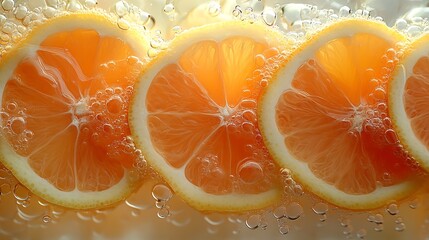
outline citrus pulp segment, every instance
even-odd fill
[[[136,29],[120,30],[113,19],[106,14],[94,11],[84,11],[62,15],[51,19],[32,30],[29,35],[3,56],[0,63],[1,124],[0,161],[12,171],[16,178],[37,195],[55,204],[78,209],[101,207],[112,204],[123,199],[138,186],[136,179],[129,176],[137,156],[133,151],[133,145],[129,138],[129,129],[127,121],[127,109],[128,101],[133,91],[132,86],[142,68],[148,47],[148,40]]]
[[[173,190],[192,206],[202,211],[224,211],[235,212],[266,207],[278,199],[281,193],[277,183],[277,170],[263,143],[257,124],[256,112],[257,98],[261,88],[269,81],[269,69],[273,67],[282,49],[289,46],[284,37],[272,29],[262,25],[236,21],[230,21],[194,28],[179,35],[169,45],[168,50],[160,54],[144,71],[135,87],[135,93],[130,109],[129,120],[132,134],[137,146],[141,149],[146,159],[171,186]]]
[[[404,51],[404,56],[396,68],[393,75],[388,88],[389,109],[392,121],[401,143],[404,147],[419,164],[428,171],[429,169],[429,136],[427,129],[429,126],[429,122],[426,118],[429,111],[429,99],[427,93],[429,78],[429,43],[428,45],[429,35],[425,34],[418,39],[415,39]]]
[[[295,51],[287,57],[273,77],[274,81],[262,92],[259,108],[259,122],[264,141],[271,154],[281,167],[290,169],[294,178],[304,185],[306,189],[331,203],[341,207],[352,209],[368,209],[380,207],[388,202],[403,198],[415,190],[417,182],[410,180],[417,172],[397,141],[388,116],[387,102],[384,84],[397,60],[396,54],[398,43],[406,41],[405,37],[382,23],[367,19],[349,18],[336,21],[321,29],[310,37]]]

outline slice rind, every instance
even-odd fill
[[[288,45],[280,34],[273,30],[255,23],[253,25],[245,22],[231,21],[194,28],[176,37],[170,45],[169,50],[160,54],[149,66],[144,72],[135,87],[135,94],[130,109],[129,121],[134,140],[151,166],[165,179],[175,192],[190,205],[202,211],[238,212],[253,209],[258,209],[268,206],[279,199],[281,191],[276,184],[262,191],[257,188],[247,188],[239,192],[235,192],[229,186],[216,187],[216,182],[229,181],[225,176],[215,174],[202,178],[196,169],[205,167],[199,162],[188,158],[195,152],[206,152],[206,156],[210,157],[210,149],[222,149],[225,135],[222,130],[228,128],[222,124],[225,117],[235,111],[242,89],[237,88],[232,81],[226,83],[227,87],[219,87],[221,78],[233,78],[232,74],[237,74],[236,83],[239,87],[244,82],[249,74],[242,65],[246,66],[247,62],[253,62],[256,56],[251,54],[246,58],[234,57],[234,40],[236,36],[256,49],[271,51],[269,48],[279,48],[275,52],[280,50]],[[205,65],[207,61],[221,65],[205,71],[199,71],[198,64]],[[224,151],[237,157],[245,146],[231,147]],[[239,146],[244,139],[253,139],[231,134],[224,141],[238,141]],[[225,48],[221,55],[215,48],[224,41],[232,44],[230,48]],[[221,169],[228,168],[228,160],[219,157]],[[222,54],[231,54],[230,62],[220,60]],[[249,171],[243,174],[251,178],[259,174]],[[151,101],[156,98],[161,104],[156,105],[149,103],[148,97]],[[227,70],[236,67],[237,72],[221,71],[222,67]],[[176,72],[171,76],[162,75],[164,72]],[[207,128],[197,126],[202,122],[207,123]],[[217,157],[215,156],[205,164],[211,164]],[[186,59],[198,59],[194,64]],[[203,190],[200,184],[210,185]],[[165,130],[165,138],[158,137]],[[168,118],[163,117],[162,112],[168,113]],[[248,117],[254,117],[256,122],[256,116],[252,112]],[[158,140],[151,139],[155,133]],[[197,138],[207,133],[206,138]],[[198,176],[189,180],[190,175]],[[235,170],[231,170],[231,175],[235,175]],[[243,45],[245,52],[249,50]],[[221,195],[218,191],[225,191]],[[195,148],[196,143],[201,145]],[[181,69],[176,69],[179,64]]]
[[[427,91],[429,76],[428,66],[429,52],[429,34],[425,34],[414,40],[404,51],[401,60],[396,67],[388,86],[388,98],[389,110],[394,128],[402,145],[419,164],[427,171],[429,170],[429,148],[428,141],[429,133],[424,129],[427,129],[429,121],[425,120],[428,113],[429,113]]]
[[[134,28],[130,28],[128,32],[118,28],[116,22],[106,13],[95,11],[82,11],[74,13],[67,13],[48,20],[42,24],[36,27],[24,38],[2,57],[0,64],[0,70],[2,73],[0,77],[0,98],[4,99],[4,91],[7,87],[8,80],[13,75],[17,65],[25,59],[36,55],[40,45],[47,38],[60,32],[71,32],[77,29],[86,29],[97,32],[101,37],[107,36],[119,39],[127,44],[135,52],[139,54],[138,58],[142,61],[146,61],[146,53],[149,45],[148,41],[144,35]],[[81,191],[77,188],[71,191],[64,191],[55,186],[47,180],[39,176],[32,168],[27,158],[17,153],[11,145],[4,132],[0,141],[0,160],[14,175],[18,180],[30,190],[39,196],[52,203],[63,206],[78,209],[85,209],[103,207],[110,205],[124,199],[139,186],[137,179],[130,176],[131,168],[125,167],[117,172],[123,172],[122,178],[112,186],[99,190],[96,185],[92,191],[90,185],[86,184],[87,190]],[[1,115],[3,124],[8,121],[7,117],[4,113]],[[62,134],[67,134],[76,135],[76,133],[58,132],[58,137]],[[58,173],[58,175],[66,179],[69,176]],[[80,170],[74,166],[73,170],[77,174]],[[84,42],[81,42],[82,48],[87,47]],[[73,86],[69,85],[66,87],[62,86],[61,89],[65,89]],[[108,186],[112,183],[104,182],[105,186]],[[49,109],[40,109],[44,111],[49,111]],[[55,69],[49,69],[50,71],[55,72]],[[57,142],[50,146],[55,147]],[[110,173],[102,173],[106,176]],[[50,147],[48,145],[39,147]],[[51,137],[54,141],[55,136]],[[38,155],[42,156],[43,152]]]
[[[360,170],[354,171],[351,165],[347,163],[347,158],[354,158],[356,151],[366,151],[358,149],[371,147],[370,144],[362,145],[360,139],[355,145],[351,146],[349,154],[342,152],[345,148],[344,144],[355,141],[346,136],[346,132],[342,133],[341,123],[330,120],[340,117],[350,109],[360,112],[359,104],[370,99],[361,98],[367,91],[355,74],[367,63],[359,57],[362,52],[376,55],[381,51],[376,48],[370,50],[360,49],[359,43],[366,46],[379,46],[374,42],[365,42],[365,36],[376,36],[392,48],[399,42],[405,41],[405,37],[381,23],[371,20],[349,18],[336,21],[323,28],[312,36],[290,55],[275,74],[274,80],[262,93],[259,108],[259,122],[264,141],[273,157],[281,167],[290,169],[294,178],[303,185],[309,191],[337,206],[352,209],[370,209],[380,207],[391,201],[402,199],[416,190],[417,181],[405,181],[387,186],[378,186],[375,180],[365,179],[367,173],[361,169],[371,163],[364,159]],[[293,122],[289,122],[284,131],[292,131],[288,133],[282,133],[278,126],[277,114],[282,112],[276,109],[279,104],[283,107],[297,107],[294,111],[286,114],[292,116]],[[362,137],[361,132],[365,116],[355,118],[356,114],[350,114],[344,118],[344,124],[351,128],[356,129],[358,136]],[[295,77],[304,78],[295,75],[298,71],[303,72],[306,67],[308,73],[312,71],[316,74],[325,71],[325,75],[319,75],[307,76],[307,82],[293,82]],[[337,38],[355,47],[349,51],[340,44],[336,44]],[[305,123],[315,131],[306,134],[297,135],[297,131],[305,131]],[[380,50],[384,53],[368,59],[368,63],[376,58],[381,59],[390,48]],[[344,181],[348,179],[347,183],[357,183],[344,191]],[[315,82],[316,88],[311,83],[312,78],[327,82],[322,84]],[[372,185],[373,190],[369,191],[360,188],[366,184]],[[322,48],[332,55],[316,55]],[[337,154],[345,161],[330,161]],[[353,37],[359,38],[361,33],[364,37],[364,41],[355,41]],[[325,64],[331,58],[336,63],[331,66]],[[406,168],[407,163],[400,163],[397,169]],[[305,115],[305,109],[313,109],[311,114]],[[322,123],[321,118],[329,119],[330,123]],[[299,114],[304,114],[302,120],[295,116]],[[319,160],[312,157],[322,153]],[[349,58],[357,62],[348,64]],[[373,171],[370,164],[367,171]],[[384,76],[373,76],[378,79]],[[348,71],[341,70],[344,66]],[[333,141],[326,142],[330,137]],[[360,75],[363,79],[368,76]],[[293,94],[286,94],[287,90]],[[289,139],[295,135],[296,139]],[[293,145],[294,149],[287,149]],[[314,152],[316,148],[321,151]],[[313,164],[310,168],[309,162]]]

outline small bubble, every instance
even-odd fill
[[[390,215],[397,215],[399,213],[399,209],[397,204],[393,203],[391,205],[390,203],[386,210]]]
[[[389,129],[385,131],[385,138],[387,142],[387,143],[392,144],[397,144],[399,141],[397,136],[394,130],[393,129]]]
[[[384,218],[382,214],[375,214],[373,220],[374,223],[378,224],[382,224],[384,222]]]
[[[157,213],[157,216],[162,219],[167,218],[170,214],[170,212],[167,206],[163,206],[165,207],[160,208]]]
[[[211,1],[208,5],[208,9],[209,15],[213,17],[218,16],[221,12],[221,8],[220,4],[216,1]]]
[[[20,5],[22,6],[18,6],[15,11],[15,15],[16,19],[21,20],[28,14],[28,10],[27,7]]]
[[[367,233],[366,229],[361,229],[359,230],[358,230],[356,234],[357,238],[362,239],[364,239],[366,237]]]
[[[235,5],[234,11],[233,9],[232,15],[237,18],[241,16],[242,15],[242,11],[240,6],[238,4],[236,7]]]
[[[416,209],[418,207],[419,203],[417,199],[413,199],[415,200],[411,200],[409,204],[409,207],[412,209]]]
[[[85,0],[84,5],[89,8],[93,8],[94,7],[98,4],[97,0]]]
[[[27,188],[26,188],[22,185],[19,183],[14,186],[13,193],[14,197],[19,201],[25,201],[29,199],[30,197],[30,193]]]
[[[15,134],[19,134],[23,133],[26,127],[26,122],[24,118],[22,117],[15,117],[11,119],[10,127],[13,133]]]
[[[3,0],[1,4],[2,8],[6,11],[9,11],[13,9],[14,5],[15,4],[13,0]]]
[[[246,226],[250,229],[257,229],[261,223],[262,221],[262,216],[258,214],[254,214],[256,215],[250,215],[246,220]]]
[[[170,189],[166,186],[162,184],[158,184],[154,186],[152,190],[152,195],[155,200],[160,201],[168,201],[173,195],[173,194]]]
[[[421,27],[417,26],[412,25],[414,26],[409,26],[406,31],[406,32],[409,36],[414,37],[419,36],[417,35],[421,34],[422,30]]]
[[[282,206],[278,207],[273,211],[273,213],[274,217],[278,219],[280,219],[286,217],[287,214],[286,207]]]
[[[262,14],[262,18],[266,25],[271,26],[273,26],[275,23],[277,19],[277,15],[273,8],[269,8],[271,7],[267,7],[263,10]]]
[[[53,220],[52,219],[49,215],[46,215],[42,217],[42,222],[45,223],[49,223]]]
[[[128,14],[129,8],[128,4],[124,1],[118,1],[115,5],[115,11],[117,15],[117,16],[122,17]]]
[[[404,19],[397,19],[395,23],[395,27],[399,30],[405,30],[407,28],[408,24],[406,20]]]
[[[249,184],[254,183],[259,181],[264,177],[264,173],[262,167],[258,163],[253,161],[245,160],[244,163],[239,166],[238,171],[239,176],[242,181]]]
[[[117,25],[120,29],[124,30],[128,30],[130,27],[130,25],[128,21],[121,17],[121,19],[120,17],[117,21]]]
[[[325,203],[322,202],[314,204],[312,208],[314,212],[318,215],[324,215],[328,212],[328,208],[329,209],[327,204]]]
[[[164,6],[163,10],[166,14],[170,14],[174,12],[175,8],[173,3],[169,3]]]
[[[67,5],[67,10],[71,12],[73,12],[78,11],[82,9],[82,7],[80,3],[81,2],[79,2],[75,0],[70,0],[70,1]]]
[[[10,184],[6,183],[4,183],[0,185],[0,196],[9,194],[11,190],[11,188]]]
[[[121,97],[117,95],[115,95],[111,97],[107,100],[106,104],[106,108],[109,113],[116,114],[120,113],[123,109],[123,101]]]
[[[214,226],[220,225],[224,223],[225,222],[225,218],[224,215],[220,214],[212,213],[214,214],[206,215],[204,217],[205,221],[210,224]]]
[[[18,106],[16,102],[8,102],[6,105],[6,109],[10,112],[15,112],[17,110]]]
[[[346,17],[350,15],[352,11],[349,7],[345,6],[344,6],[340,8],[339,11],[339,16],[342,17]]]
[[[261,87],[265,87],[268,86],[268,82],[269,82],[267,79],[263,78],[264,79],[260,80],[259,84]]]
[[[405,223],[401,222],[401,223],[396,224],[395,229],[396,231],[401,232],[405,230],[406,228]]]
[[[377,224],[374,228],[374,231],[378,232],[382,232],[384,229],[384,224],[380,223],[381,224]]]
[[[301,205],[300,204],[296,202],[292,202],[286,207],[287,217],[291,220],[295,220],[299,218],[300,218],[303,213],[303,209]]]

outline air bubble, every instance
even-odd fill
[[[385,131],[385,138],[387,142],[387,143],[392,144],[397,144],[399,141],[397,136],[394,130],[393,129],[389,129]]]
[[[277,19],[277,15],[273,8],[269,8],[271,7],[267,7],[263,10],[262,14],[262,18],[266,25],[271,26],[273,26],[275,23]]]
[[[342,17],[346,17],[350,15],[352,11],[349,7],[345,6],[344,6],[340,8],[339,11],[339,16]]]
[[[115,11],[117,15],[117,16],[122,17],[128,14],[128,5],[127,3],[123,1],[120,1],[115,4]]]
[[[208,215],[204,216],[205,221],[210,224],[214,226],[217,226],[223,224],[225,221],[225,217],[221,214],[216,214],[215,213]]]
[[[128,30],[130,27],[130,25],[128,21],[121,17],[121,19],[120,17],[117,21],[117,25],[120,29],[124,30]]]
[[[418,200],[414,199],[415,200],[411,200],[410,204],[409,202],[409,207],[412,209],[416,209],[417,208],[419,204]]]
[[[287,214],[286,207],[282,206],[278,207],[273,211],[273,213],[274,217],[278,219],[280,219],[286,217]]]
[[[13,9],[14,5],[15,4],[13,0],[3,0],[1,4],[2,8],[6,11],[9,11]]]
[[[71,12],[73,12],[81,10],[82,8],[81,4],[79,2],[75,0],[71,0],[67,5],[67,10]]]
[[[399,209],[397,204],[392,203],[391,205],[390,203],[386,210],[390,215],[397,215],[399,213]]]
[[[29,199],[30,197],[30,193],[27,188],[26,188],[22,185],[18,183],[18,184],[15,185],[13,190],[13,194],[16,200],[21,201],[25,201]]]
[[[14,134],[19,134],[23,133],[26,127],[26,122],[24,118],[22,117],[15,117],[11,119],[10,126],[11,129]]]
[[[6,195],[10,193],[11,189],[11,188],[10,184],[6,183],[4,183],[0,185],[0,196]]]
[[[166,14],[170,14],[174,12],[175,9],[174,4],[170,3],[169,3],[165,5],[163,9],[163,10]]]
[[[155,200],[160,201],[168,201],[173,195],[173,194],[170,189],[166,186],[162,184],[158,184],[154,186],[152,190],[152,195]]]
[[[245,223],[248,228],[254,230],[252,229],[257,229],[260,225],[262,221],[262,216],[258,214],[254,214],[256,215],[252,215],[247,218],[246,223]]]
[[[401,222],[402,223],[397,223],[395,227],[395,230],[399,232],[401,232],[405,230],[406,228],[405,223]]]
[[[213,17],[218,16],[221,12],[221,7],[219,3],[215,1],[211,1],[208,5],[208,11],[209,15]]]
[[[303,210],[302,206],[298,203],[296,202],[292,202],[286,207],[287,217],[291,220],[296,220],[301,217],[302,213],[303,215]]]
[[[108,112],[112,114],[116,114],[120,113],[123,109],[123,101],[121,97],[117,95],[111,97],[110,98],[106,103],[106,108]]]
[[[21,20],[28,14],[28,10],[27,7],[23,6],[18,6],[20,7],[17,7],[15,11],[15,15],[16,19]]]
[[[407,28],[408,24],[406,20],[404,19],[397,19],[395,23],[395,27],[399,30],[405,30]]]
[[[160,208],[157,213],[157,216],[162,219],[167,218],[170,214],[169,208],[167,206],[163,206],[165,207]]]
[[[286,225],[284,226],[279,227],[279,230],[280,234],[284,235],[288,234],[290,230],[289,228],[290,227]]]
[[[49,215],[46,215],[42,217],[42,222],[45,223],[49,223],[53,220],[52,219]]]
[[[232,15],[237,18],[240,17],[241,17],[242,13],[242,10],[240,6],[238,5],[236,6],[235,7],[233,11],[232,10]]]
[[[324,215],[328,212],[328,208],[329,209],[327,204],[322,202],[314,204],[312,208],[315,213],[319,215]]]
[[[362,239],[364,239],[366,237],[367,233],[366,229],[361,229],[359,230],[358,230],[356,234],[357,238]]]
[[[84,5],[89,8],[93,8],[94,7],[98,4],[97,0],[85,0]]]

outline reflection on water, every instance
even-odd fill
[[[87,211],[72,211],[50,204],[34,195],[14,179],[10,172],[2,167],[0,171],[0,239],[200,239],[286,239],[342,239],[421,239],[428,235],[427,196],[421,195],[402,204],[392,203],[385,208],[375,211],[355,213],[345,211],[310,197],[302,198],[300,194],[293,196],[282,204],[271,209],[246,213],[240,215],[197,212],[186,205],[168,187],[155,180],[145,183],[139,190],[118,206],[113,208]],[[130,0],[126,1],[116,0],[0,0],[0,19],[0,52],[7,51],[13,43],[25,36],[26,30],[61,11],[74,11],[87,8],[102,8],[117,16],[118,27],[126,30],[131,22],[144,26],[152,37],[151,45],[153,49],[162,48],[163,41],[188,28],[213,22],[236,18],[265,22],[269,26],[275,25],[285,31],[298,29],[306,20],[334,15],[347,16],[351,12],[380,17],[390,26],[394,26],[412,35],[425,30],[425,18],[429,16],[429,0],[392,0],[387,3],[383,0],[336,0],[332,1],[324,0],[218,0],[197,1],[179,0]],[[147,53],[153,56],[157,51]]]

